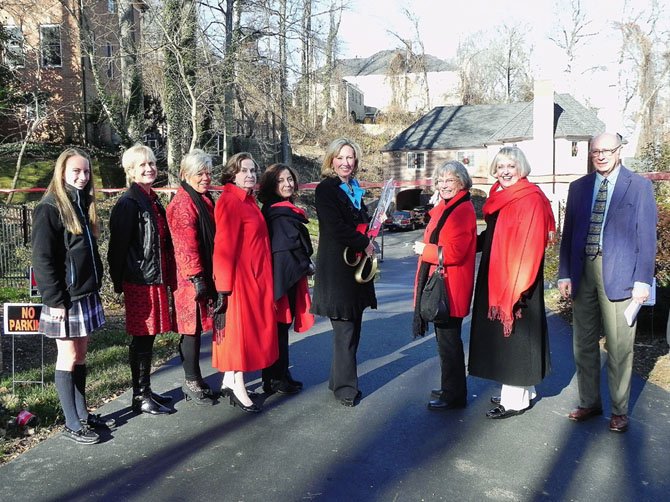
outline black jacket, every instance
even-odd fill
[[[111,276],[114,286],[114,290],[118,293],[122,292],[122,285],[124,281],[136,284],[162,284],[165,280],[162,275],[161,268],[161,252],[166,252],[171,257],[173,253],[171,240],[167,238],[166,249],[162,249],[156,220],[149,197],[138,184],[133,183],[119,199],[113,208],[110,218],[110,236],[108,253],[107,257]],[[165,216],[165,209],[158,203],[158,210]]]
[[[288,290],[309,273],[311,262],[310,257],[313,253],[313,249],[308,231],[305,225],[308,221],[306,217],[295,211],[291,207],[275,205],[281,199],[274,199],[266,202],[263,206],[262,212],[267,223],[270,237],[273,262],[274,297],[275,301],[285,295]]]
[[[84,232],[80,236],[68,232],[64,226],[52,194],[47,194],[36,207],[33,213],[32,240],[32,263],[38,288],[44,304],[50,307],[61,307],[70,308],[73,300],[79,299],[99,290],[103,275],[103,265],[98,251],[97,242],[90,229],[88,214],[90,203],[88,194],[83,191],[72,188],[67,190]]]
[[[313,292],[312,313],[327,317],[353,320],[359,318],[366,307],[377,308],[377,302],[374,287],[374,280],[362,285],[355,281],[355,268],[346,264],[343,255],[345,247],[349,247],[351,251],[363,252],[371,240],[367,236],[357,231],[357,225],[369,223],[367,209],[363,203],[361,209],[356,209],[340,187],[341,181],[336,177],[329,177],[320,182],[315,191],[315,202],[319,223],[319,240],[316,265],[315,284]]]

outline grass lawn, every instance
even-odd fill
[[[51,180],[56,159],[64,147],[41,147],[29,148],[24,155],[22,167],[16,188],[46,188]],[[92,155],[92,167],[95,184],[97,188],[120,188],[125,186],[125,176],[120,164],[120,156],[114,156],[101,152],[97,152]],[[18,152],[18,148],[5,148],[0,153],[0,188],[10,188],[15,172]],[[11,204],[19,204],[38,201],[42,195],[41,191],[33,193],[15,193]],[[7,196],[3,193],[2,202],[7,201]]]

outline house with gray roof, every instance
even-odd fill
[[[421,110],[428,110],[436,106],[452,104],[458,102],[459,79],[456,66],[429,54],[424,54],[420,60],[413,59],[404,49],[394,49],[381,51],[369,57],[337,60],[336,75],[359,88],[365,97],[365,105],[383,111],[393,108],[401,111],[414,112]]]
[[[408,186],[415,185],[431,191],[431,176],[436,166],[453,159],[463,162],[473,179],[474,186],[487,193],[495,180],[489,173],[490,162],[501,147],[513,145],[522,149],[528,158],[531,166],[530,181],[537,183],[554,202],[566,198],[568,183],[587,173],[589,168],[588,148],[590,139],[605,130],[605,126],[595,113],[578,102],[570,94],[556,94],[550,81],[536,81],[534,98],[532,102],[480,105],[443,106],[436,107],[400,133],[382,148],[382,159],[385,178],[392,177]],[[418,203],[417,195],[409,205]]]

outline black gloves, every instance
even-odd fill
[[[216,330],[221,330],[225,327],[226,323],[226,313],[228,306],[228,300],[229,292],[218,292],[216,304],[212,313],[213,317],[214,323]]]
[[[195,290],[195,296],[194,301],[200,301],[206,299],[208,296],[208,290],[207,285],[205,279],[201,276],[195,276],[190,278]]]

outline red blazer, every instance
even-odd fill
[[[173,241],[177,274],[177,287],[173,292],[175,304],[175,314],[178,332],[182,334],[194,334],[196,329],[196,307],[199,308],[203,332],[212,330],[212,319],[207,316],[206,299],[197,304],[194,300],[195,294],[195,289],[189,278],[195,275],[207,273],[204,269],[200,255],[198,236],[198,210],[186,191],[181,186],[168,206],[166,211],[168,224]],[[202,197],[207,207],[210,216],[214,221],[214,206],[208,197]]]
[[[431,234],[435,228],[443,212],[466,194],[467,190],[463,190],[445,204],[443,200],[429,212],[430,220],[425,230],[423,240],[426,244],[418,263],[417,274],[422,262],[431,263],[430,272],[431,275],[438,263],[438,246],[442,247],[446,281],[450,306],[450,314],[454,317],[466,317],[470,311],[474,282],[477,229],[475,212],[473,204],[469,201],[461,204],[448,216],[439,236],[437,245],[428,243]]]

